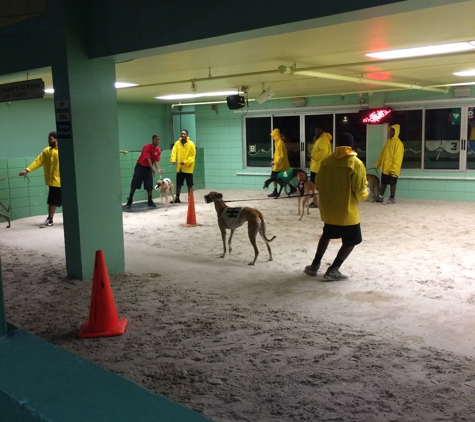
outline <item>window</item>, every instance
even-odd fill
[[[269,167],[273,153],[272,150],[272,139],[270,135],[271,131],[271,117],[250,117],[245,119],[245,129],[246,137],[245,141],[246,143],[245,148],[247,160],[246,161],[248,167]]]
[[[399,137],[404,145],[404,156],[402,166],[402,168],[411,169],[421,169],[422,165],[422,134],[423,130],[422,125],[422,110],[409,110],[395,111],[393,110],[390,121],[390,125],[399,124],[401,129]]]
[[[424,157],[424,169],[459,169],[460,165],[460,150],[461,118],[461,108],[442,108],[440,109],[428,109],[425,113]]]

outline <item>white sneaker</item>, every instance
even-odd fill
[[[40,228],[50,227],[53,226],[53,221],[48,218],[40,225]]]
[[[395,199],[393,198],[388,198],[387,202],[385,203],[390,204],[395,204]]]

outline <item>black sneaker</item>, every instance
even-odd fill
[[[288,194],[288,195],[292,195],[296,193],[297,191],[297,189],[296,188],[292,186],[290,189],[289,193]]]
[[[151,200],[148,200],[147,206],[150,208],[156,208],[156,207],[155,203]]]
[[[169,202],[171,203],[169,204],[177,203],[181,203],[180,199],[177,197],[175,197],[174,203],[173,200]]]
[[[48,218],[47,218],[44,223],[43,222],[40,226],[40,228],[50,227],[53,226],[53,220],[51,220]]]
[[[276,198],[280,196],[279,195],[277,191],[273,191],[272,193],[267,195],[268,197],[272,197]]]
[[[133,201],[132,197],[128,197],[127,199],[126,208],[130,208],[133,202]]]

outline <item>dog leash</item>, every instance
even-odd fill
[[[374,167],[370,168],[368,168],[367,171],[370,170],[375,170],[377,176],[380,178],[380,175],[378,169]]]
[[[15,175],[13,176],[12,176],[0,179],[0,181],[8,180],[19,176],[20,175]],[[23,177],[27,180],[29,184],[30,180],[26,173]]]
[[[313,196],[316,194],[308,194],[306,195],[298,195],[283,197],[273,198],[275,197],[267,198],[248,199],[236,200],[225,200],[224,202],[228,203],[229,202],[241,202],[252,201],[261,200],[259,201],[266,200],[285,199],[295,198],[299,198],[307,196]]]

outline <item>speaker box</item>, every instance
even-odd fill
[[[231,95],[226,98],[228,107],[231,110],[236,110],[244,107],[245,105],[245,99],[243,96],[237,95]]]

